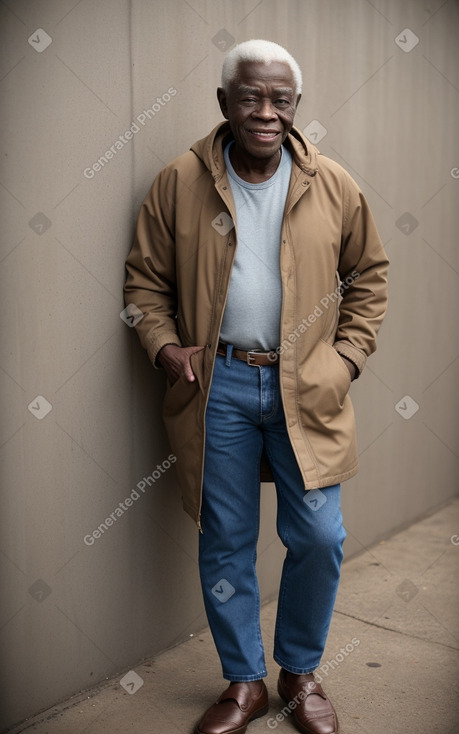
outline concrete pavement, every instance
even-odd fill
[[[342,580],[325,653],[318,674],[338,713],[343,734],[457,734],[459,730],[459,613],[457,575],[459,563],[459,502],[458,498],[426,518],[363,552],[343,565]],[[125,734],[191,734],[194,723],[225,687],[209,630],[200,634],[92,690],[74,697],[11,730],[11,734]],[[275,600],[262,608],[262,626],[267,656],[270,709],[268,715],[251,723],[247,734],[293,734],[296,730],[276,690],[278,666],[272,661],[272,642],[276,609]]]

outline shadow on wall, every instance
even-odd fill
[[[127,348],[131,351],[132,362],[130,446],[131,450],[131,485],[126,497],[132,500],[131,539],[130,549],[134,571],[135,595],[142,594],[142,602],[134,612],[139,630],[139,654],[145,656],[145,634],[149,639],[150,653],[178,643],[206,625],[199,585],[197,558],[198,531],[195,525],[182,509],[181,494],[175,471],[176,458],[169,447],[161,418],[161,407],[165,384],[163,370],[154,370],[136,335],[132,330]]]

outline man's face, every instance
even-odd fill
[[[244,61],[239,64],[237,75],[231,83],[227,92],[219,87],[217,94],[222,113],[229,122],[240,153],[257,159],[271,158],[277,153],[292,127],[297,105],[301,96],[296,94],[293,74],[288,64],[281,62],[269,63]]]

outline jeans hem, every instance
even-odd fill
[[[319,667],[320,659],[318,664],[312,667],[304,668],[306,667],[298,667],[290,665],[286,663],[276,656],[273,656],[275,662],[288,672],[299,675],[311,674]]]
[[[249,682],[259,680],[268,676],[266,669],[265,669],[259,673],[251,675],[233,675],[227,674],[223,671],[223,678],[231,682]]]

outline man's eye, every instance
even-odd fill
[[[278,99],[280,100],[276,100],[276,104],[283,106],[284,106],[289,104],[289,100],[283,99]]]

